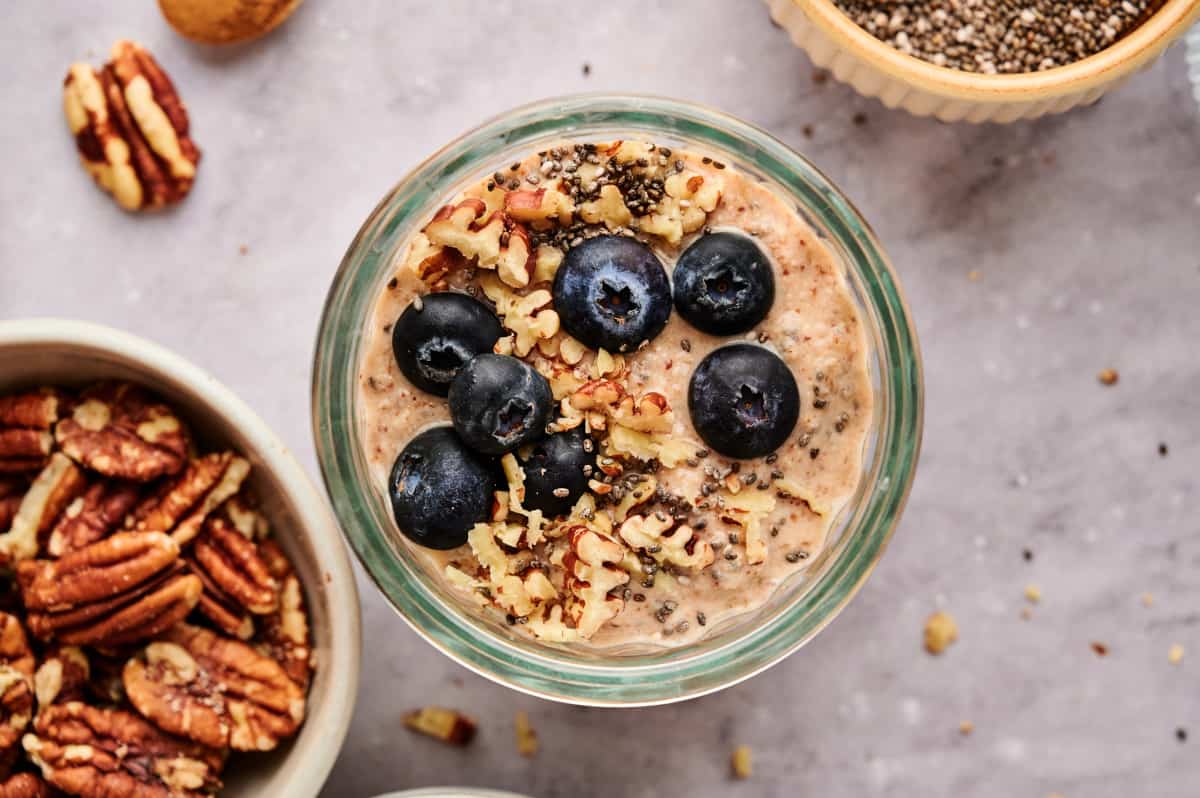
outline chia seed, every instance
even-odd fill
[[[1143,22],[1160,5],[1153,0],[931,0],[881,3],[876,0],[835,0],[835,4],[863,29],[899,51],[941,67],[981,74],[1010,74],[1036,72],[1063,66],[1101,52]]]

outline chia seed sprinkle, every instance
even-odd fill
[[[835,4],[863,29],[899,51],[942,67],[979,74],[1012,74],[1042,71],[1073,63],[1107,48],[1142,22],[1161,4],[1155,0],[931,0],[904,2],[869,0],[835,0]]]

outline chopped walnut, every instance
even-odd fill
[[[580,217],[589,224],[604,224],[611,232],[629,225],[633,218],[632,214],[626,206],[620,191],[616,185],[606,184],[601,189],[598,199],[581,205],[579,211]]]
[[[475,736],[477,725],[473,719],[455,710],[430,706],[406,714],[403,719],[404,727],[452,745],[467,746]]]
[[[760,564],[766,560],[767,552],[767,542],[763,535],[762,522],[775,510],[776,500],[768,491],[744,490],[737,494],[725,496],[724,505],[720,510],[720,517],[727,522],[742,526],[747,563],[752,564]]]
[[[721,200],[723,187],[720,179],[714,176],[703,176],[691,171],[672,175],[665,182],[666,195],[658,204],[658,211],[639,220],[639,228],[642,232],[659,236],[672,245],[679,245],[684,234],[696,231],[704,225],[708,213],[714,210]]]
[[[677,525],[672,518],[660,512],[646,516],[634,515],[625,520],[619,528],[619,536],[630,546],[644,552],[660,563],[669,563],[681,568],[699,570],[711,564],[716,557],[709,543],[698,538],[692,528],[686,525]]]
[[[568,537],[571,549],[564,559],[564,565],[567,571],[567,587],[574,597],[567,610],[581,638],[590,638],[606,622],[617,615],[624,607],[624,600],[609,593],[629,582],[629,574],[617,566],[625,559],[622,547],[611,539],[585,526],[573,528]]]
[[[939,655],[945,651],[950,645],[958,639],[958,628],[952,616],[945,612],[936,612],[927,619],[924,632],[924,647],[930,654]]]

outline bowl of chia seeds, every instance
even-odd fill
[[[1092,102],[1154,59],[1200,17],[1200,0],[910,0],[904,3],[873,0],[766,0],[773,18],[813,60],[864,95],[877,98],[887,106],[947,121],[1006,122],[1060,112]]]

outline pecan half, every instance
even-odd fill
[[[36,556],[42,536],[49,530],[63,509],[77,497],[86,487],[86,480],[83,474],[71,460],[60,453],[55,453],[21,499],[8,532],[0,536],[0,563],[9,564],[22,561]]]
[[[170,533],[177,543],[183,545],[192,540],[200,531],[205,520],[227,500],[236,494],[250,471],[250,462],[230,452],[212,454],[193,460],[178,478],[144,501],[132,512],[129,521],[132,528],[141,531]]]
[[[217,517],[209,520],[203,533],[196,540],[188,557],[189,567],[205,584],[198,608],[224,632],[244,640],[254,636],[254,624],[250,615],[262,615],[275,612],[279,606],[278,584],[259,552],[257,544],[245,537],[224,519]]]
[[[19,508],[23,497],[29,486],[29,481],[21,477],[0,477],[0,530],[8,530]]]
[[[71,416],[62,419],[56,426],[56,439],[63,453],[83,466],[106,476],[144,482],[180,472],[185,467],[189,440],[183,425],[170,408],[142,389],[126,383],[101,383],[85,391]]]
[[[112,194],[120,206],[128,210],[156,208],[179,201],[190,191],[200,154],[188,135],[189,125],[186,110],[167,74],[146,50],[133,42],[121,40],[114,45],[110,62],[98,72],[85,64],[72,64],[64,82],[64,110],[70,130],[74,134],[82,164],[102,188]]]
[[[0,612],[0,756],[6,755],[19,741],[33,714],[33,695],[32,684],[34,657],[21,623],[15,615]]]
[[[55,560],[26,561],[18,567],[17,578],[27,611],[29,629],[38,638],[75,645],[94,644],[118,645],[152,637],[180,621],[196,605],[203,587],[197,577],[183,573],[183,565],[177,562],[180,548],[171,538],[160,533],[125,533],[117,534]]]
[[[34,692],[39,711],[53,704],[81,700],[85,697],[91,677],[91,670],[88,656],[81,648],[74,646],[53,646],[45,652],[33,678]]]
[[[236,750],[271,750],[297,730],[305,712],[305,695],[276,662],[243,643],[188,624],[178,624],[125,665],[124,678],[125,692],[137,710],[166,732],[186,737],[210,747],[231,747]]]
[[[23,428],[0,428],[0,473],[18,473],[36,470],[44,465],[53,448],[53,436],[48,431]]]
[[[92,484],[84,493],[69,504],[52,529],[47,544],[47,552],[53,557],[60,557],[69,552],[78,550],[107,537],[116,530],[137,501],[141,493],[141,487],[136,483],[113,480],[101,480]]]
[[[271,573],[280,585],[280,598],[277,610],[261,619],[260,630],[256,643],[257,648],[280,664],[292,680],[303,688],[307,688],[313,670],[309,620],[301,584],[285,554],[274,540],[265,540],[259,546],[259,551]]]
[[[33,773],[23,772],[12,775],[0,783],[0,798],[51,798],[58,793],[51,788],[41,777]]]
[[[224,761],[221,754],[165,734],[134,714],[120,710],[95,708],[79,701],[47,707],[34,722],[34,732],[24,736],[23,746],[46,780],[67,793],[85,798],[199,798],[217,791],[221,786],[218,777]]]
[[[23,428],[46,431],[51,429],[60,416],[65,404],[63,394],[54,389],[45,388],[32,391],[0,397],[0,428]]]

